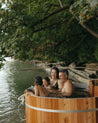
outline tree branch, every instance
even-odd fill
[[[97,33],[93,31],[83,23],[80,23],[80,25],[84,28],[92,35],[97,38],[98,38],[98,33]],[[75,17],[77,21],[79,21],[78,17]]]
[[[95,37],[98,38],[98,33],[95,32],[88,27],[83,23],[80,23],[82,27],[83,27],[91,34]]]
[[[83,23],[80,23],[80,25],[84,28],[92,35],[97,38],[98,38],[98,33],[97,33],[93,31]],[[61,0],[59,0],[59,3],[61,7],[62,9],[63,7]],[[78,17],[75,17],[77,21],[79,21]],[[73,15],[72,12],[71,14]]]
[[[63,8],[63,6],[61,0],[59,0],[60,7]]]
[[[37,21],[36,23],[31,26],[31,28],[32,28],[39,23],[41,23],[45,20],[49,18],[50,16],[54,16],[53,15],[58,13],[66,9],[69,9],[70,6],[68,5],[66,6],[64,6],[64,7],[57,10],[51,13],[42,19]]]
[[[61,24],[66,21],[69,21],[67,20],[63,21],[65,20],[61,21],[62,20],[59,21],[56,23],[51,24],[47,26],[45,26],[41,28],[34,31],[33,33],[38,32],[45,29],[50,28],[53,26],[58,25],[56,24]]]

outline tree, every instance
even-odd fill
[[[22,60],[26,60],[38,59],[51,62],[62,61],[66,61],[66,63],[70,63],[70,62],[74,61],[78,63],[83,62],[96,62],[98,61],[98,57],[97,53],[98,49],[97,36],[98,38],[97,18],[97,2],[96,4],[92,4],[87,0],[57,0],[46,0],[48,1],[42,0],[11,0],[13,1],[8,0],[6,4],[6,8],[2,8],[2,6],[3,0],[1,4],[0,17],[0,37],[1,41],[0,43],[2,54],[8,55],[11,56],[15,56],[15,58]]]

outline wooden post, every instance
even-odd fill
[[[95,83],[94,90],[94,96],[97,97],[98,97],[98,80],[95,80],[94,83]]]
[[[93,80],[90,80],[89,85],[89,92],[91,97],[95,96],[94,95],[94,89]]]

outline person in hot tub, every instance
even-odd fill
[[[59,73],[59,85],[58,83],[60,90],[61,91],[63,96],[71,96],[74,92],[74,87],[72,83],[68,78],[68,70],[66,69],[62,69],[64,70],[60,70]]]
[[[46,89],[50,90],[48,89],[52,89],[52,86],[50,85],[50,81],[49,77],[44,77],[42,81],[43,81],[43,85]]]
[[[50,83],[52,87],[53,90],[58,90],[58,86],[59,74],[59,69],[57,67],[53,67],[51,70],[51,73],[49,79],[50,77]]]
[[[35,92],[36,97],[37,96],[41,96],[48,97],[49,93],[46,88],[42,86],[43,82],[42,81],[42,77],[38,76],[36,77],[35,78],[35,83],[34,81],[35,88],[34,86]]]

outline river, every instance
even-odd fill
[[[34,80],[35,76],[39,75],[43,77],[48,76],[48,75],[44,69],[23,69],[26,68],[30,68],[34,67],[38,68],[37,66],[33,64],[27,63],[16,61],[10,58],[6,58],[5,64],[1,70],[0,68],[0,123],[24,123],[26,122],[25,117],[25,104],[21,105],[21,103],[18,99],[18,97],[24,93],[24,90],[32,85]]]

